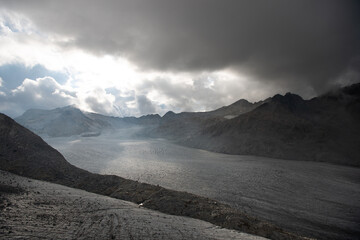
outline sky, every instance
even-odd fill
[[[252,102],[261,100],[279,93],[293,92],[307,99],[317,96],[337,87],[360,82],[360,1],[344,0],[180,0],[106,0],[102,1],[88,0],[10,0],[0,0],[0,111],[12,117],[18,116],[30,108],[51,109],[75,104],[81,110],[116,116],[138,116],[157,113],[162,115],[170,110],[175,112],[190,111],[209,111],[230,104],[240,99],[246,99]]]

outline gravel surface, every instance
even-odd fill
[[[155,211],[144,209],[132,203],[54,184],[22,177],[0,170],[0,239],[228,239],[259,240],[264,238],[250,235],[232,230],[224,229],[203,221],[183,217],[168,215]]]

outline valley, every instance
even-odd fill
[[[301,235],[325,239],[329,238],[342,239],[359,234],[360,212],[360,168],[316,162],[285,160],[251,156],[221,154],[180,146],[163,139],[154,139],[139,137],[140,127],[135,127],[113,131],[106,131],[97,137],[82,137],[78,136],[51,138],[44,138],[47,143],[61,152],[68,161],[76,166],[92,172],[104,174],[111,174],[180,191],[185,191],[220,201],[249,214],[274,223],[290,231]]]
[[[273,1],[259,0],[226,1],[204,0],[191,1],[127,0],[113,1],[0,0],[0,240],[28,239],[205,240],[264,240],[360,240],[360,0]]]
[[[47,143],[59,151],[50,150],[48,144],[33,145],[31,137],[21,144],[23,138],[9,133],[5,150],[7,156],[19,163],[12,163],[5,157],[5,169],[28,176],[139,203],[146,203],[147,207],[167,213],[194,217],[227,227],[281,240],[277,234],[282,231],[273,226],[278,226],[287,232],[300,236],[321,239],[351,239],[360,234],[360,172],[359,151],[360,83],[332,91],[308,100],[292,93],[278,94],[259,102],[252,103],[242,99],[230,105],[208,112],[168,112],[164,115],[152,114],[139,117],[114,117],[83,111],[72,105],[50,110],[30,109],[15,119],[18,123],[42,136]],[[28,149],[32,153],[40,153],[40,158],[30,155],[33,160],[29,162],[27,152],[11,148],[14,144],[20,149]],[[199,211],[200,204],[191,200],[193,194],[206,207]],[[221,204],[222,219],[212,212]],[[245,224],[239,224],[238,220],[228,218],[233,214],[240,217]],[[263,222],[274,224],[269,228],[260,226]],[[122,178],[128,179],[125,187],[120,183]],[[47,149],[52,152],[53,158],[47,154]],[[53,167],[49,166],[47,161],[53,162]]]

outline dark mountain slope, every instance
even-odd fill
[[[0,169],[31,178],[48,181],[76,188],[84,189],[88,191],[138,203],[142,203],[146,207],[164,212],[169,214],[187,216],[204,220],[221,226],[276,239],[304,239],[295,235],[286,232],[279,228],[267,223],[248,216],[241,212],[233,209],[226,205],[206,198],[196,196],[188,193],[169,190],[161,187],[137,182],[110,175],[104,175],[94,174],[78,168],[68,163],[61,154],[44,142],[40,137],[18,124],[13,120],[5,115],[0,114]]]
[[[198,133],[181,142],[189,146],[220,152],[232,154],[243,154],[256,155],[279,158],[316,161],[323,161],[348,165],[360,166],[360,142],[359,93],[357,84],[317,98],[307,101],[296,95],[288,93],[284,96],[276,95],[269,100],[252,111],[226,121],[219,122],[204,128]]]
[[[227,118],[225,119],[230,119],[238,116],[241,114],[252,111],[254,109],[262,104],[268,100],[251,103],[244,99],[241,99],[230,105],[222,107],[213,111],[206,112],[207,117],[208,116],[219,117]]]
[[[211,126],[215,123],[225,121],[228,119],[230,119],[252,110],[264,102],[251,103],[246,100],[242,99],[228,106],[222,107],[216,110],[207,112],[183,112],[177,114],[171,111],[167,112],[161,119],[159,123],[155,128],[148,131],[149,136],[157,137],[161,137],[169,139],[177,140],[190,137],[205,127]]]

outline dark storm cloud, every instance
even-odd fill
[[[209,71],[227,68],[240,72],[257,81],[267,81],[276,85],[290,89],[302,89],[309,86],[318,91],[337,81],[358,81],[359,71],[357,62],[360,55],[360,1],[342,0],[278,0],[274,1],[262,0],[228,0],[224,1],[214,0],[162,0],[90,1],[86,0],[70,1],[1,1],[3,5],[12,10],[24,13],[43,29],[74,37],[67,47],[74,46],[84,48],[98,54],[117,54],[128,58],[140,67],[166,71]],[[345,79],[351,75],[353,80]]]

